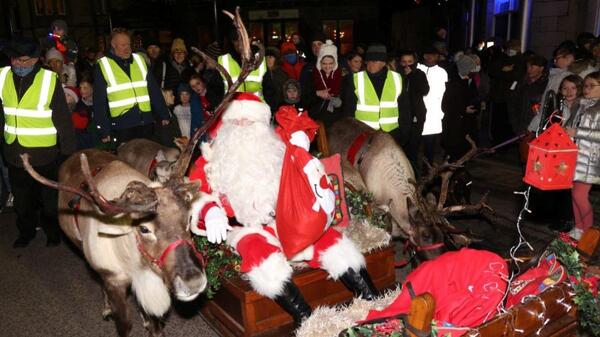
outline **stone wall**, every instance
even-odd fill
[[[530,49],[548,58],[552,57],[552,53],[555,47],[563,41],[569,39],[575,39],[578,33],[583,31],[585,19],[581,17],[581,6],[585,6],[585,1],[569,0],[533,0],[530,30],[529,50]]]

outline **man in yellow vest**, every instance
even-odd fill
[[[161,92],[160,88],[142,56],[136,53],[132,53],[131,38],[125,29],[116,29],[111,33],[110,42],[111,48],[107,55],[99,60],[94,69],[94,89],[93,93],[94,111],[94,121],[97,126],[97,130],[103,143],[109,143],[112,139],[117,145],[135,138],[141,138],[152,139],[155,120],[159,120],[162,125],[169,125],[169,112]]]
[[[269,76],[265,76],[267,69],[266,62],[263,58],[263,60],[259,67],[250,73],[245,80],[239,87],[237,91],[252,93],[264,101],[264,97],[263,92],[266,90],[271,90],[272,84]],[[241,59],[242,45],[239,39],[236,31],[232,31],[230,37],[234,48],[231,53],[224,54],[218,57],[218,62],[230,75],[233,82],[236,81],[241,71]],[[225,90],[229,89],[227,83],[223,78]]]
[[[370,126],[373,130],[382,130],[391,134],[398,144],[403,147],[408,141],[410,133],[411,120],[410,103],[406,86],[401,74],[386,68],[387,50],[384,45],[374,44],[367,49],[366,56],[366,70],[344,78],[341,91],[343,115],[351,116]]]
[[[57,246],[60,242],[60,231],[57,220],[58,191],[37,182],[24,170],[20,155],[25,153],[29,154],[30,162],[40,174],[50,179],[56,180],[60,161],[76,150],[75,135],[64,93],[57,74],[51,71],[42,69],[39,62],[40,48],[36,42],[29,38],[20,37],[12,39],[4,51],[10,58],[10,66],[0,68],[0,117],[3,133],[3,153],[9,172],[9,179],[14,197],[14,208],[17,215],[17,225],[19,236],[12,246],[16,248],[26,247],[36,234],[36,227],[43,227],[47,237],[47,246]]]

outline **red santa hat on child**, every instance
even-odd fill
[[[261,101],[256,95],[249,93],[238,93],[223,114],[222,119],[223,122],[234,120],[239,120],[243,119],[266,124],[270,124],[271,118],[271,113],[269,105]]]

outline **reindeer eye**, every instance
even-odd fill
[[[139,229],[142,234],[146,234],[150,233],[150,230],[145,226],[140,226]]]

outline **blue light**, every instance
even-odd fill
[[[504,13],[510,11],[514,11],[518,10],[519,4],[518,0],[495,0],[494,3],[494,12],[495,14],[499,14]]]

